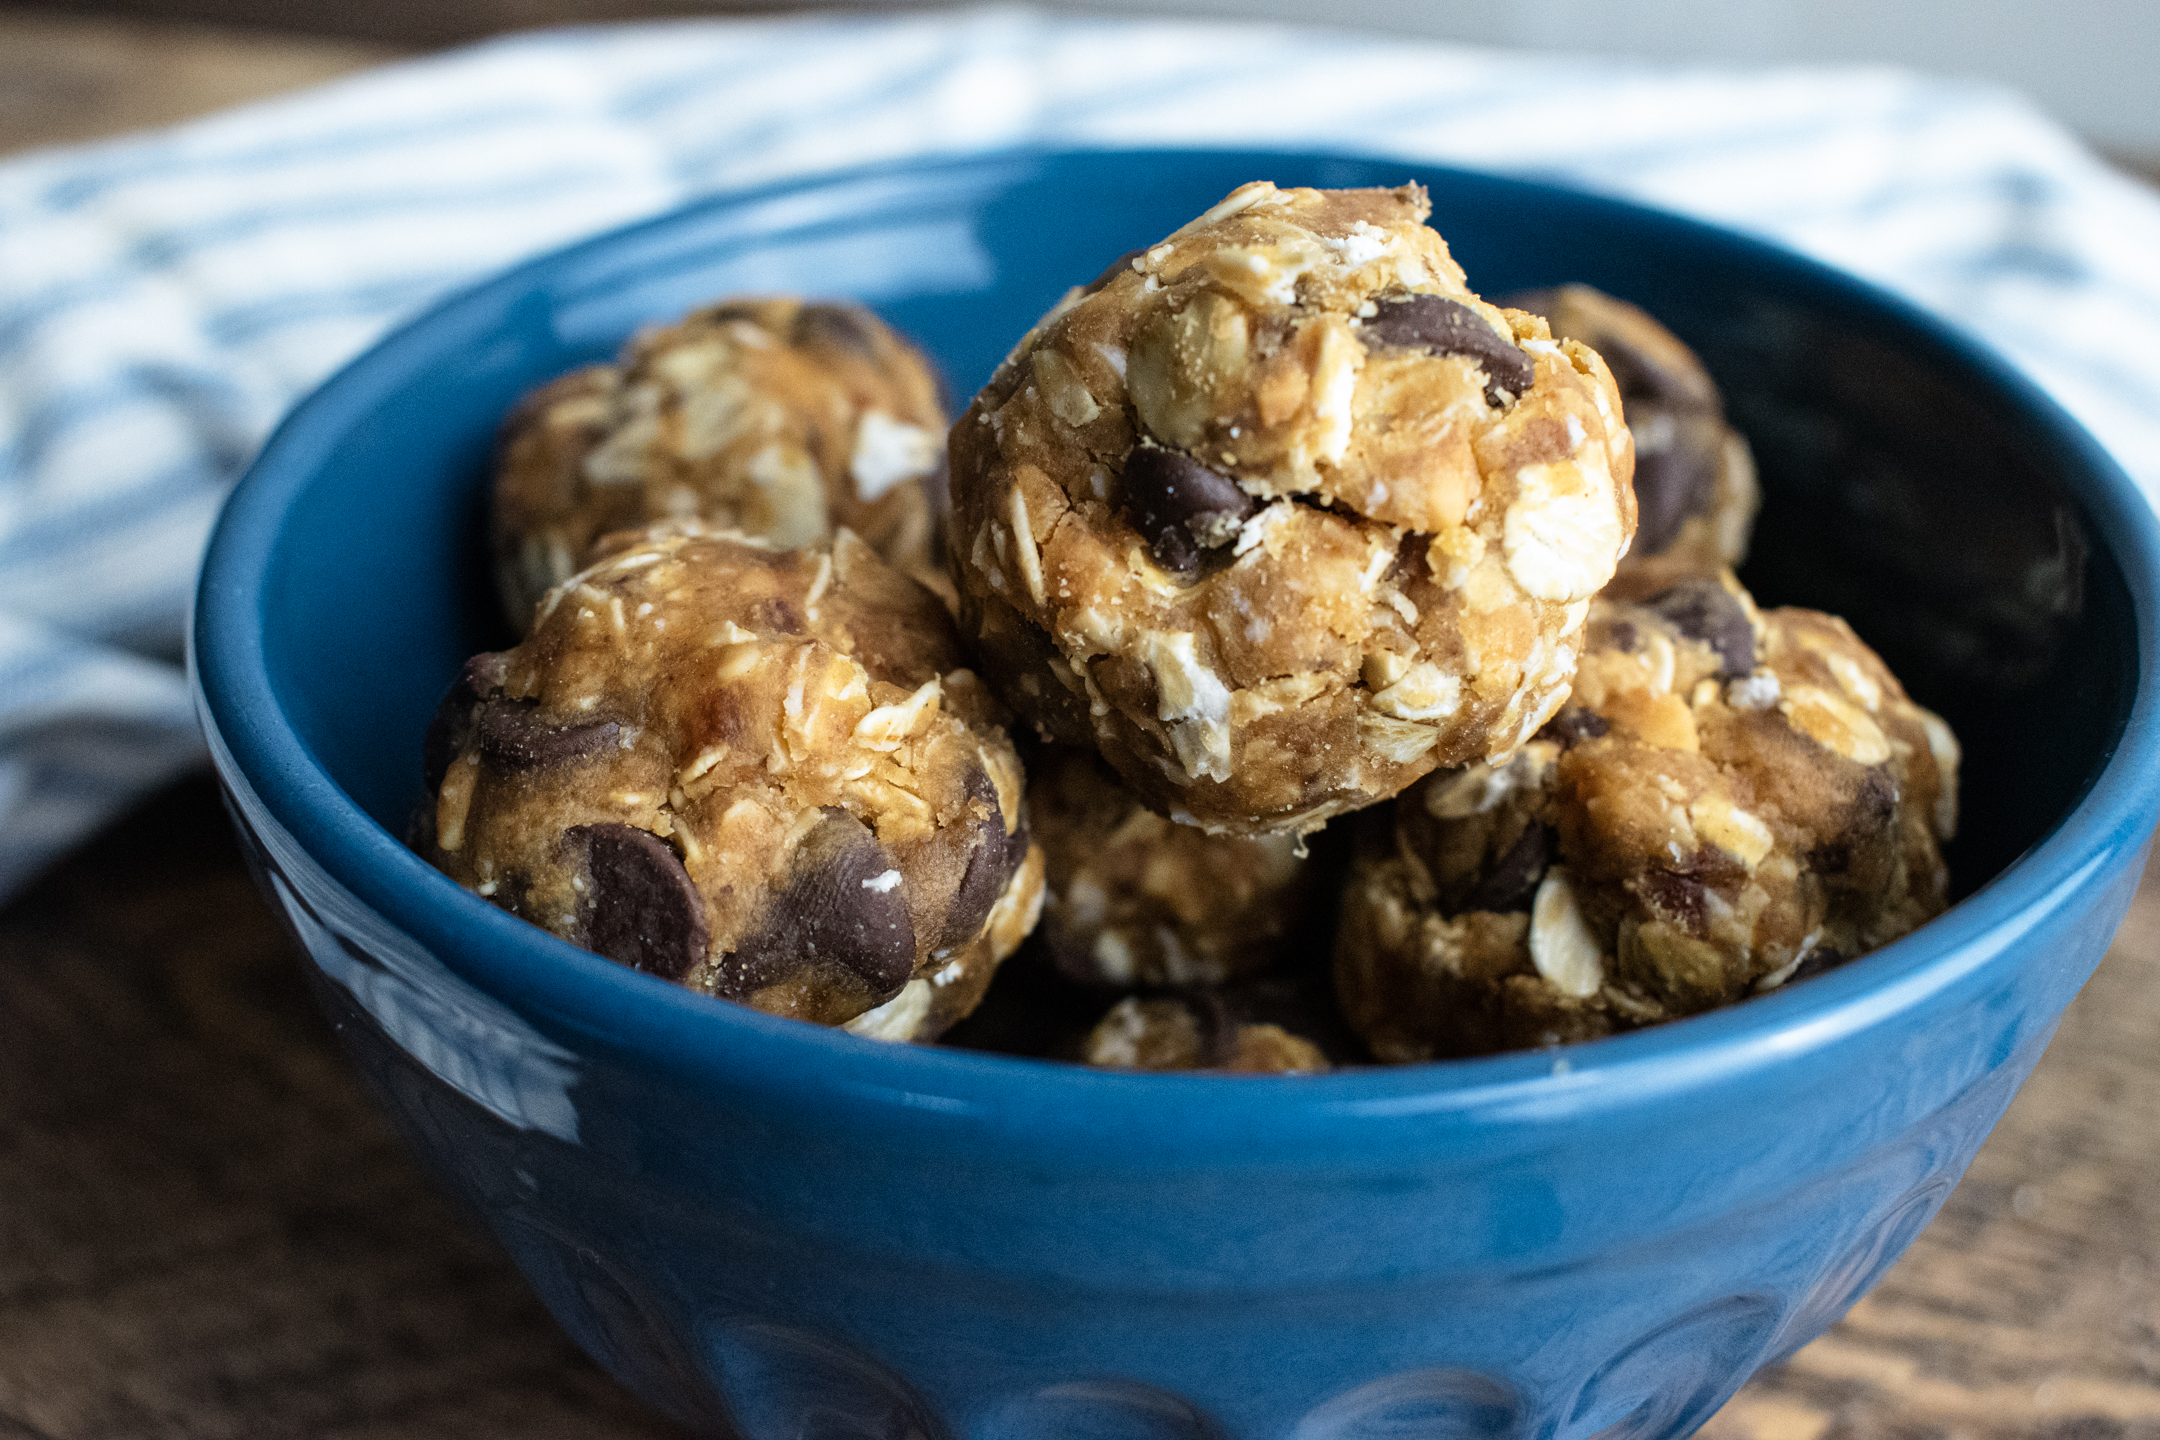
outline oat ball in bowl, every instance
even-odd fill
[[[1467,285],[1419,187],[1319,189],[1253,181],[1064,299],[1024,336],[953,430],[951,559],[963,623],[999,693],[1051,741],[1094,748],[1159,812],[1217,833],[1301,832],[1392,795],[1430,769],[1508,752],[1541,725],[1563,699],[1587,599],[1609,580],[1634,528],[1631,447],[1612,374],[1586,345],[1554,339],[1541,318],[1487,304]]]
[[[1729,574],[1685,580],[1639,602],[1595,600],[1569,707],[1507,761],[1434,773],[1385,812],[1373,812],[1346,892],[1336,949],[1337,985],[1347,1018],[1381,1060],[1398,1062],[1587,1039],[1693,1014],[1804,979],[1907,934],[1945,907],[1949,882],[1940,847],[1955,834],[1959,746],[1942,719],[1910,701],[1879,658],[1837,618],[1793,608],[1760,611]]]
[[[705,304],[674,322],[641,329],[614,362],[579,367],[530,391],[512,409],[500,436],[490,525],[505,613],[522,631],[545,592],[589,563],[591,543],[608,532],[662,520],[699,520],[792,547],[829,539],[836,526],[847,526],[902,570],[928,573],[935,559],[934,531],[941,506],[946,420],[935,373],[917,349],[864,306],[792,296],[751,296]]]
[[[844,528],[828,543],[783,550],[743,535],[685,534],[664,525],[603,540],[601,560],[547,593],[522,644],[469,659],[430,723],[415,846],[458,884],[564,939],[651,974],[766,1011],[896,1040],[930,1040],[969,1012],[1034,922],[1042,900],[1042,856],[1027,839],[1021,766],[1001,723],[1007,716],[968,668],[942,604]]]
[[[1295,835],[1217,836],[1164,818],[1143,805],[1090,749],[1043,745],[1027,755],[1028,793],[1033,833],[1043,849],[1046,882],[1041,941],[1059,970],[1078,983],[1121,988],[1214,986],[1267,973],[1301,937],[1299,931],[1326,868]]]
[[[2160,535],[2132,484],[2059,409],[1973,343],[1853,280],[1747,239],[1595,196],[1395,162],[1271,154],[1117,153],[954,160],[735,195],[549,259],[454,301],[376,349],[293,416],[237,491],[213,542],[192,630],[206,729],[236,815],[320,1000],[385,1108],[455,1196],[511,1253],[568,1332],[650,1403],[695,1430],[764,1439],[807,1434],[1298,1436],[1688,1435],[1748,1374],[1828,1326],[1927,1222],[2034,1061],[2127,906],[2156,810]],[[1493,294],[1578,279],[1645,306],[1697,352],[1757,455],[1765,504],[1743,581],[1766,609],[1795,604],[1842,615],[1964,746],[1949,908],[1874,954],[1736,1005],[1560,1050],[1294,1076],[1114,1072],[859,1037],[721,1002],[574,947],[468,893],[401,844],[429,717],[468,656],[510,645],[489,581],[484,499],[495,425],[532,384],[611,354],[638,326],[751,284],[857,296],[912,335],[970,392],[1069,284],[1258,177],[1335,189],[1424,183],[1455,255]]]

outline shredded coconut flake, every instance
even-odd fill
[[[868,410],[861,416],[849,468],[859,497],[866,502],[873,502],[902,482],[928,473],[935,468],[941,440],[924,428],[903,422],[878,410]]]

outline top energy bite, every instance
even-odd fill
[[[507,614],[523,632],[543,594],[592,562],[591,546],[602,535],[659,521],[696,522],[757,537],[785,549],[829,539],[839,525],[853,530],[893,565],[922,579],[934,559],[933,486],[942,467],[946,422],[935,374],[917,350],[861,306],[780,298],[729,300],[636,336],[619,363],[576,370],[528,395],[505,423],[499,446],[493,515],[496,575]]]
[[[1095,747],[1153,809],[1218,833],[1303,831],[1394,794],[1430,770],[1508,752],[1526,741],[1564,701],[1589,597],[1609,580],[1634,528],[1631,445],[1612,374],[1588,346],[1554,339],[1543,319],[1481,301],[1432,229],[1423,189],[1287,190],[1257,181],[1061,303],[1024,338],[953,431],[951,557],[963,622],[996,689],[1049,740]]]

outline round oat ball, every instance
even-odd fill
[[[1752,455],[1743,437],[1726,422],[1721,395],[1695,353],[1643,309],[1585,285],[1573,284],[1507,297],[1504,303],[1545,317],[1557,338],[1582,342],[1599,353],[1618,384],[1635,452],[1633,483],[1638,521],[1633,543],[1620,565],[1615,581],[1626,594],[1648,596],[1683,578],[1738,565],[1744,557],[1760,501]]]
[[[1284,190],[1263,182],[1245,186],[1184,228],[1070,295],[1027,335],[953,430],[951,557],[964,623],[997,690],[1049,740],[1095,747],[1152,809],[1215,832],[1302,831],[1393,794],[1426,772],[1517,748],[1564,699],[1588,598],[1608,581],[1633,529],[1630,444],[1612,377],[1590,348],[1552,339],[1544,320],[1479,300],[1432,229],[1423,190]]]
[[[1336,985],[1345,1017],[1382,1061],[1403,1062],[1584,1039],[1699,1012],[1786,984],[1896,939],[1945,908],[1948,881],[1939,846],[1955,830],[1958,745],[1943,720],[1910,701],[1886,666],[1836,617],[1793,608],[1760,612],[1729,575],[1692,578],[1640,603],[1596,602],[1571,704],[1511,758],[1431,775],[1368,823],[1346,895],[1336,948]]]
[[[492,521],[498,583],[507,613],[522,632],[542,595],[591,562],[590,544],[602,534],[661,520],[693,521],[766,539],[783,549],[819,542],[845,525],[905,572],[934,573],[935,512],[941,508],[946,421],[935,376],[926,358],[869,311],[854,304],[767,298],[723,302],[633,338],[618,363],[573,371],[527,396],[507,420],[499,442]]]
[[[1030,931],[1040,908],[1042,861],[1024,826],[1022,773],[995,700],[969,669],[941,603],[844,529],[830,544],[783,551],[746,538],[654,532],[547,593],[528,639],[509,651],[475,656],[442,704],[428,737],[426,763],[433,808],[421,821],[421,850],[456,882],[572,943],[686,986],[765,1010],[891,1039],[930,1039],[975,1006],[997,965]]]
[[[1245,1074],[1326,1072],[1330,1067],[1322,1048],[1278,1024],[1244,1017],[1216,991],[1204,990],[1149,997],[1132,996],[1119,1001],[1090,1032],[1083,1044],[1083,1062],[1098,1068],[1153,1071],[1208,1070]]]
[[[1045,854],[1047,883],[1041,937],[1061,973],[1084,984],[1122,988],[1220,985],[1272,969],[1290,938],[1312,891],[1314,867],[1293,835],[1214,835],[1170,821],[1143,806],[1090,749],[1045,747],[1028,758],[1030,825]]]

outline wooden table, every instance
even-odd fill
[[[528,1439],[675,1436],[574,1350],[500,1255],[439,1200],[361,1093],[304,993],[293,956],[243,873],[209,782],[195,779],[131,815],[0,914],[0,1440]],[[2150,872],[2127,926],[2022,1095],[1936,1221],[1870,1299],[1786,1365],[1757,1377],[1702,1433],[1723,1440],[2160,1440],[2160,883]],[[147,123],[318,78],[392,53],[371,47],[40,18],[0,9],[0,149]]]

